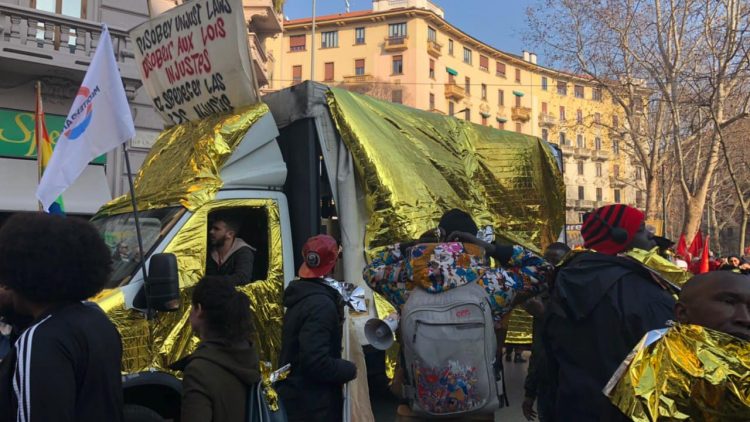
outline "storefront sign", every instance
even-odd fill
[[[259,102],[257,84],[249,55],[248,36],[243,10],[242,0],[198,0],[184,3],[148,21],[132,30],[129,35],[135,43],[135,54],[144,85],[155,107],[167,124],[172,125],[203,118],[210,115],[229,111],[238,107]]]
[[[0,109],[0,157],[25,158],[36,158],[35,130],[34,113],[22,111],[6,109]],[[63,127],[66,116],[45,114],[45,121],[48,132],[54,148],[57,140]],[[92,162],[96,164],[106,164],[106,156],[103,155]]]

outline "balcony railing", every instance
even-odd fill
[[[542,112],[539,116],[539,125],[542,127],[553,127],[557,124],[557,120],[555,116],[553,114],[549,113]]]
[[[531,109],[527,107],[512,107],[511,118],[516,121],[526,122],[526,121],[530,120],[531,114]]]
[[[278,10],[278,1],[268,0],[254,0],[250,2],[243,2],[243,8],[245,21],[249,23],[248,29],[252,32],[261,33],[271,35],[282,32],[283,26],[283,22],[282,15],[276,11]]]
[[[466,97],[466,93],[463,87],[461,87],[454,83],[446,83],[445,86],[445,94],[446,98],[451,98],[457,101],[459,101]]]
[[[575,152],[574,155],[579,158],[587,158],[591,157],[591,152],[592,151],[587,148],[583,147],[579,147],[575,148]]]
[[[570,156],[574,155],[575,151],[575,148],[568,144],[563,144],[559,146],[564,156]]]
[[[582,200],[580,199],[575,202],[577,202],[576,207],[580,210],[587,210],[594,209],[594,207],[595,201],[589,200]]]
[[[348,85],[360,85],[369,84],[374,82],[374,77],[369,74],[364,74],[360,75],[356,75],[344,76],[344,83]]]
[[[384,48],[387,51],[400,51],[404,50],[408,48],[407,43],[408,39],[407,35],[402,37],[385,37]]]
[[[442,45],[437,42],[432,40],[428,40],[427,48],[428,54],[432,55],[433,57],[438,58],[441,56]]]
[[[252,59],[254,63],[257,75],[258,84],[262,87],[268,85],[270,81],[271,69],[273,68],[274,60],[273,56],[270,52],[266,52],[264,47],[255,33],[249,33],[249,45]]]
[[[592,153],[592,159],[596,160],[597,161],[606,161],[610,159],[611,155],[612,154],[608,151],[604,150],[594,150]]]
[[[622,187],[626,185],[625,181],[621,179],[617,176],[610,176],[610,185],[613,187]]]

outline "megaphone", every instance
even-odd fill
[[[379,350],[387,350],[394,342],[394,336],[399,324],[399,317],[397,313],[392,313],[382,320],[375,318],[373,318],[367,321],[364,328],[366,338],[373,347]]]

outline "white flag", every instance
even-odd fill
[[[95,158],[117,147],[135,136],[135,128],[113,51],[111,39],[106,25],[104,25],[100,40],[86,74],[65,122],[51,158],[39,184],[36,195],[46,211],[64,190],[74,183],[89,163]]]

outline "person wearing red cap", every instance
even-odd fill
[[[587,250],[572,255],[558,270],[544,324],[543,335],[553,382],[557,387],[554,410],[554,420],[579,421],[619,420],[622,416],[607,400],[602,390],[619,365],[646,332],[665,327],[668,320],[672,319],[675,302],[668,284],[639,262],[624,256],[624,252],[635,248],[649,250],[657,246],[644,224],[646,216],[638,209],[622,204],[615,204],[599,208],[585,216],[581,233]]]
[[[356,377],[356,367],[352,362],[342,359],[342,330],[344,318],[344,300],[338,291],[327,284],[326,277],[334,270],[339,254],[339,247],[334,239],[327,235],[318,235],[307,240],[303,247],[302,254],[304,261],[298,272],[299,279],[291,282],[284,292],[283,303],[287,309],[284,317],[280,365],[291,364],[291,374],[279,384],[278,391],[284,403],[289,421],[334,422],[342,420],[343,399],[342,386]]]

